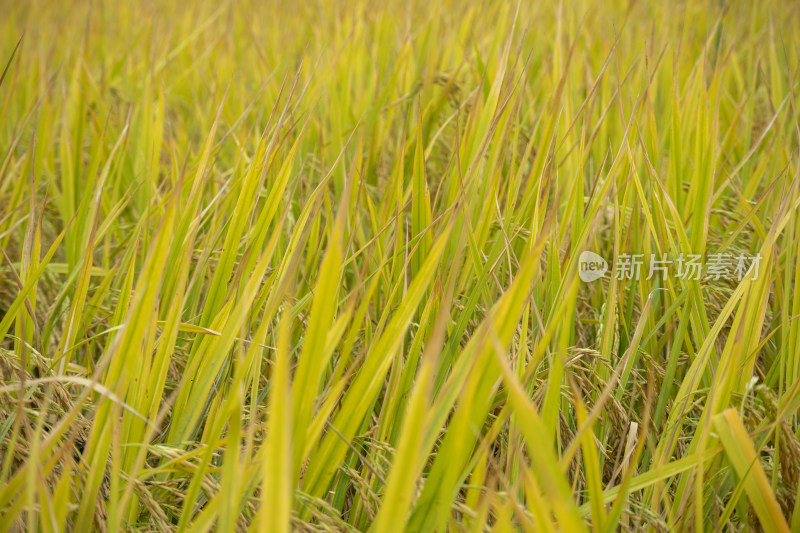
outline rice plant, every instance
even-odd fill
[[[800,531],[800,295],[800,108],[800,5],[790,1],[444,2],[354,0],[329,2],[0,0],[0,531],[370,531]]]

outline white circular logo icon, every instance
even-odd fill
[[[578,266],[580,279],[585,282],[591,282],[601,278],[605,275],[608,270],[608,264],[604,258],[593,252],[589,251],[584,251],[580,254]]]

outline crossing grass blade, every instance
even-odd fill
[[[743,481],[745,491],[761,523],[765,530],[788,532],[789,528],[770,486],[769,481],[760,463],[747,431],[735,409],[728,409],[713,418],[712,423],[729,461],[737,474]]]

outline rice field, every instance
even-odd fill
[[[435,531],[800,531],[800,295],[800,4],[788,1],[677,1],[334,1],[0,0],[0,531],[354,532]]]

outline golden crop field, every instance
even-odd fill
[[[800,210],[800,4],[790,1],[456,1],[0,0],[0,531],[353,532],[438,531],[800,531]]]

